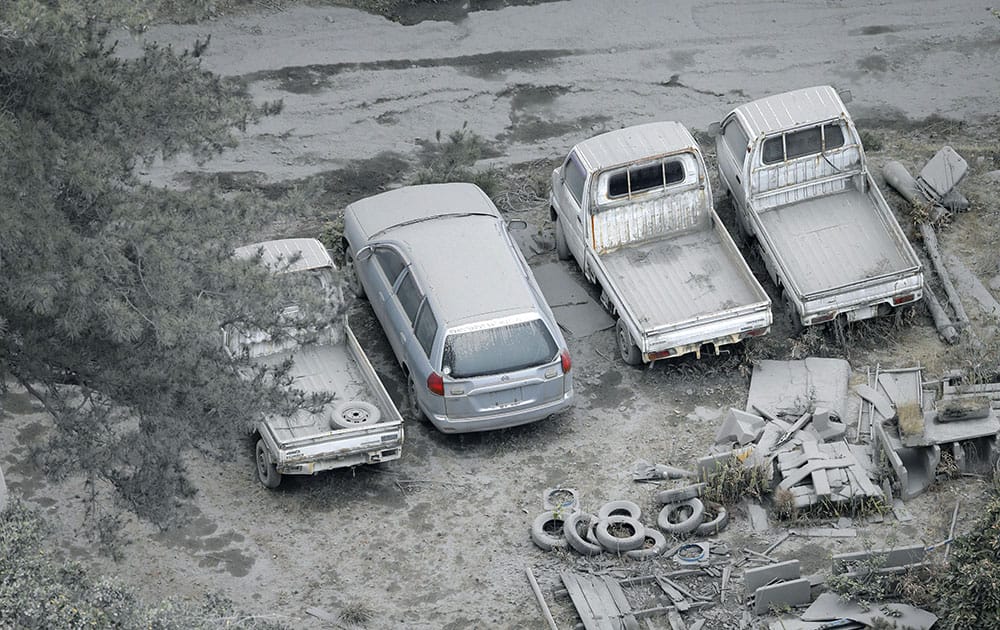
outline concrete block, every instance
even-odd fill
[[[716,436],[716,444],[735,442],[742,446],[749,444],[757,440],[764,430],[765,420],[759,416],[734,408],[730,408]]]
[[[796,580],[779,583],[757,589],[755,593],[754,612],[758,615],[767,614],[774,608],[791,607],[808,604],[811,600],[811,587],[809,579],[801,578]]]
[[[822,441],[827,442],[842,438],[846,433],[846,425],[834,419],[831,415],[830,411],[824,408],[818,408],[813,412],[812,421],[812,427]]]
[[[758,589],[777,579],[784,581],[797,579],[801,576],[799,560],[791,560],[785,562],[749,569],[744,572],[744,583],[747,594],[751,594]]]
[[[863,562],[869,562],[873,564],[873,568],[883,568],[915,564],[923,561],[926,555],[926,549],[923,544],[897,548],[845,553],[834,555],[832,561],[832,573],[839,574],[848,571],[851,565]]]

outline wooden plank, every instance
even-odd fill
[[[623,627],[627,630],[639,630],[639,626],[638,622],[632,613],[632,608],[620,584],[615,579],[608,577],[604,577],[603,582],[607,590],[611,596],[621,616],[620,619]]]
[[[550,610],[544,599],[543,595],[536,579],[530,566],[526,566],[525,568],[530,584],[544,616],[549,626],[550,630],[558,630]]]
[[[813,460],[806,465],[801,467],[793,473],[787,476],[780,482],[779,487],[786,490],[790,488],[812,474],[816,470],[824,470],[828,468],[843,468],[848,466],[852,463],[845,458],[836,458],[838,459],[820,460]]]
[[[676,589],[665,579],[661,578],[655,579],[663,591],[677,608],[679,611],[686,611],[690,609],[690,603],[680,591]]]
[[[586,630],[618,630],[610,625],[607,619],[602,613],[599,600],[591,602],[584,590],[583,584],[578,576],[568,571],[563,571],[560,575],[568,593]],[[596,611],[595,606],[599,607]]]
[[[597,620],[601,628],[612,630],[623,630],[621,616],[617,605],[601,578],[589,578],[581,577],[580,582],[585,594],[591,601],[591,607],[598,611]]]

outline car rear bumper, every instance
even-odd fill
[[[572,404],[573,390],[564,393],[561,398],[536,407],[509,412],[504,412],[480,416],[456,418],[441,414],[428,414],[427,416],[435,427],[443,433],[462,433],[493,430],[512,427],[542,420],[567,408]]]

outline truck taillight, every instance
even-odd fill
[[[764,335],[768,332],[769,328],[764,326],[763,328],[754,329],[747,332],[745,334],[746,337],[755,337]]]
[[[444,384],[442,376],[435,372],[431,372],[427,379],[427,388],[432,393],[439,396],[444,396]]]
[[[663,350],[649,353],[647,358],[651,361],[657,360],[663,358],[667,358],[675,354],[675,349],[667,349]]]
[[[563,350],[560,356],[563,373],[568,373],[571,369],[572,364],[570,356],[567,350]]]
[[[914,300],[915,296],[914,294],[907,294],[905,295],[897,296],[893,298],[893,305],[896,306],[909,302]]]

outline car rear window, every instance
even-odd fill
[[[519,323],[449,335],[445,341],[443,366],[450,369],[450,375],[454,378],[464,378],[509,372],[541,365],[552,361],[557,354],[558,346],[542,321],[537,319]]]
[[[805,156],[817,154],[844,146],[845,141],[842,129],[837,122],[822,125],[787,133],[769,138],[764,141],[762,161],[766,165],[772,164]]]

